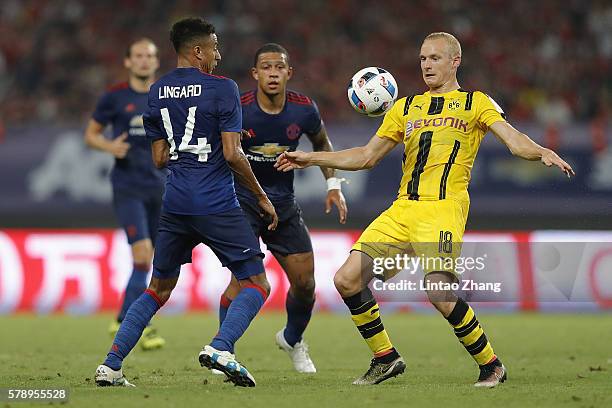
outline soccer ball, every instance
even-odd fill
[[[360,70],[351,78],[348,88],[348,98],[351,105],[358,113],[373,117],[382,115],[390,109],[397,98],[398,94],[398,89],[396,81],[390,73],[382,68],[374,67],[368,67]]]

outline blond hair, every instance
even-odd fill
[[[425,37],[424,41],[432,39],[444,39],[448,45],[448,49],[449,53],[452,58],[457,57],[455,56],[461,57],[462,52],[460,43],[455,36],[449,33],[443,32],[434,32]]]

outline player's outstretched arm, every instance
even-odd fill
[[[278,222],[278,217],[272,204],[253,173],[247,158],[244,154],[241,145],[241,134],[237,132],[221,132],[224,157],[228,164],[240,183],[246,187],[257,197],[259,206],[267,216],[271,217],[271,222],[268,226],[268,230],[274,230]]]
[[[370,140],[367,145],[349,149],[331,152],[312,152],[308,153],[303,151],[285,152],[278,157],[275,167],[280,171],[286,172],[315,165],[323,167],[327,167],[336,169],[353,171],[372,168],[379,163],[381,159],[393,149],[397,144],[397,142],[374,135]]]
[[[513,155],[528,160],[539,160],[545,165],[549,167],[556,166],[562,170],[568,177],[575,174],[571,166],[557,155],[553,150],[543,147],[538,144],[526,135],[516,129],[508,123],[503,121],[499,121],[494,123],[490,126],[490,130],[507,146]]]
[[[314,152],[333,152],[333,147],[328,136],[324,125],[321,125],[320,131],[315,135],[307,135],[312,145]],[[321,170],[326,180],[327,179],[335,176],[335,169],[326,167],[321,167]]]
[[[131,145],[125,141],[128,137],[127,133],[124,133],[112,140],[107,139],[102,133],[105,127],[93,119],[90,120],[85,131],[84,138],[86,144],[90,147],[99,150],[107,152],[120,159],[125,157]]]
[[[327,167],[320,167],[321,170],[328,184],[328,191],[325,203],[325,211],[327,214],[331,212],[332,205],[334,205],[338,208],[339,220],[340,224],[345,224],[348,210],[345,198],[340,188],[341,181],[334,176],[336,176],[335,169]],[[330,152],[333,151],[333,147],[327,134],[325,126],[321,122],[321,127],[318,133],[313,135],[307,135],[313,146],[313,151],[317,152],[324,151]]]

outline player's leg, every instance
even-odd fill
[[[458,339],[479,366],[481,375],[475,385],[479,387],[493,387],[507,378],[506,369],[497,357],[472,308],[451,290],[439,290],[458,280],[452,268],[445,270],[436,270],[434,265],[434,270],[425,272],[426,288],[434,288],[427,291],[428,298],[432,304],[444,317],[449,323]],[[430,236],[427,242],[415,244],[426,257],[431,260],[449,258],[457,259],[461,252],[461,244],[465,223],[463,215],[468,211],[459,204],[450,199],[437,202],[427,203],[418,203],[424,209],[419,211],[419,222],[417,227],[423,237]]]
[[[290,358],[296,370],[301,373],[316,373],[316,368],[310,356],[307,343],[303,339],[303,334],[306,329],[311,318],[315,302],[314,259],[313,252],[299,253],[284,255],[274,252],[276,258],[288,277],[290,284],[285,303],[287,314],[287,322],[284,328],[276,333],[275,340],[280,349],[286,352]]]
[[[283,332],[284,339],[291,347],[302,340],[302,336],[310,320],[315,301],[314,258],[313,252],[298,253],[285,255],[274,252],[272,252],[285,272],[288,278],[290,285],[287,295],[286,300],[287,322]]]
[[[303,373],[315,373],[316,369],[308,353],[308,347],[302,338],[311,317],[315,301],[314,259],[309,232],[302,218],[300,206],[294,201],[288,203],[276,205],[279,222],[275,231],[262,230],[262,239],[278,261],[288,278],[290,285],[285,302],[287,314],[287,325],[277,333],[275,339],[278,346],[288,354],[296,370]]]
[[[405,226],[397,221],[406,217],[406,211],[402,208],[403,202],[398,199],[390,208],[385,211],[368,226],[355,244],[347,260],[334,277],[334,283],[343,300],[349,309],[353,321],[373,355],[370,367],[365,374],[355,380],[352,384],[361,385],[369,385],[376,384],[402,373],[405,369],[405,362],[393,346],[383,325],[378,304],[368,286],[369,282],[374,278],[373,267],[373,258],[388,257],[405,250],[403,243],[408,242],[408,232]]]
[[[109,329],[110,333],[114,335],[118,329],[129,307],[132,303],[147,288],[147,279],[151,264],[153,253],[153,249],[147,219],[147,213],[144,200],[140,197],[134,195],[123,191],[115,190],[113,193],[113,205],[115,213],[119,222],[125,231],[128,242],[131,248],[133,268],[124,291],[123,301],[115,322],[112,323]]]
[[[232,301],[239,293],[241,288],[239,283],[237,279],[232,275],[230,281],[228,285],[220,297],[218,314],[220,327],[226,317],[228,308],[230,307]]]
[[[121,368],[122,363],[138,341],[151,319],[169,298],[171,293],[175,286],[180,272],[180,265],[191,261],[191,251],[196,243],[185,229],[182,217],[169,214],[162,214],[160,222],[160,230],[158,242],[158,250],[153,262],[153,276],[148,288],[130,305],[103,364],[98,367],[95,379],[97,384],[101,386],[121,386],[130,385],[123,376]]]
[[[427,295],[432,304],[447,320],[452,327],[458,339],[479,366],[480,374],[475,386],[488,388],[496,386],[500,382],[504,382],[507,377],[506,368],[495,354],[491,344],[471,307],[462,299],[458,297],[450,290],[428,290]],[[426,275],[427,287],[441,287],[435,284],[456,282],[456,278],[447,272],[431,272]]]
[[[252,202],[247,199],[239,198],[241,208],[257,239],[261,236],[262,232],[267,230],[267,224],[264,219],[260,216],[257,204]],[[220,297],[219,306],[219,325],[221,325],[227,314],[227,311],[233,299],[237,296],[240,291],[240,286],[236,278],[232,275],[227,287]]]
[[[139,253],[133,255],[135,259],[148,259],[151,264],[153,257],[153,250],[158,231],[160,214],[161,214],[162,196],[162,192],[155,190],[148,193],[148,197],[144,203],[145,205],[147,228],[149,238]],[[156,329],[153,325],[149,324],[144,330],[139,344],[143,350],[152,350],[160,348],[165,345],[165,339],[158,334]]]
[[[373,354],[373,358],[370,367],[365,374],[354,381],[354,385],[373,385],[402,373],[405,369],[405,364],[402,358],[393,346],[381,320],[380,309],[371,291],[367,286],[374,276],[372,272],[372,257],[362,252],[354,250],[334,276],[334,283],[345,304],[349,308],[353,322]]]
[[[147,281],[148,273],[150,269],[153,255],[153,246],[150,238],[144,238],[131,243],[131,249],[133,264],[133,269],[125,289],[124,296],[121,308],[117,316],[117,322],[121,323],[129,307],[132,303],[147,287]]]
[[[122,363],[140,339],[144,331],[152,318],[168,299],[177,282],[180,266],[172,270],[164,271],[154,267],[154,274],[148,287],[130,306],[113,341],[112,346],[104,362],[96,369],[95,381],[98,386],[132,386],[122,374]]]
[[[238,386],[252,387],[256,385],[255,380],[246,367],[237,361],[234,352],[235,343],[241,338],[265,302],[270,292],[270,287],[265,275],[262,258],[258,255],[246,260],[237,261],[226,265],[236,278],[240,288],[238,293],[229,306],[225,317],[217,333],[210,343],[203,348],[198,357],[201,365],[213,370],[217,370],[223,372],[231,382]]]
[[[200,364],[208,368],[220,370],[226,374],[230,381],[239,386],[255,386],[255,380],[245,367],[236,361],[234,354],[234,346],[236,342],[244,333],[263,305],[269,294],[270,287],[266,277],[262,259],[263,255],[259,247],[259,243],[251,228],[246,225],[246,220],[243,212],[239,207],[220,214],[198,217],[193,217],[192,225],[199,235],[203,243],[210,247],[224,266],[228,267],[239,284],[240,290],[229,306],[225,317],[216,335],[212,340],[210,344],[204,347],[199,356]]]
[[[220,327],[218,332],[210,344],[210,345],[218,350],[234,353],[234,344],[241,337],[248,327],[253,318],[255,317],[269,295],[270,287],[266,277],[261,257],[256,256],[246,260],[237,261],[231,264],[227,265],[236,278],[239,285],[239,291],[229,306],[226,317]]]
[[[170,271],[163,271],[154,267],[154,274],[148,287],[132,304],[128,310],[113,341],[112,347],[102,365],[109,368],[115,373],[120,373],[123,361],[138,342],[143,334],[143,332],[152,318],[168,299],[177,282],[180,266]],[[102,376],[98,375],[99,368],[96,374],[96,383],[101,386],[118,385],[126,385],[124,384],[115,384]],[[110,370],[106,370],[102,367],[102,372],[110,372]]]

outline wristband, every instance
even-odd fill
[[[333,190],[341,190],[341,184],[347,180],[344,178],[331,177],[326,180],[327,184],[327,189],[328,191]]]

